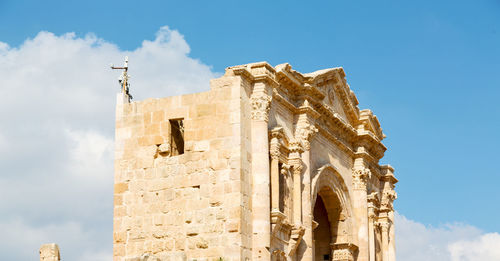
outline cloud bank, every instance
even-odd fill
[[[37,260],[40,244],[53,242],[59,243],[63,260],[112,260],[113,162],[114,113],[116,94],[121,90],[116,80],[120,73],[109,68],[111,62],[121,65],[125,56],[130,56],[131,92],[136,99],[167,96],[209,90],[209,79],[219,76],[209,66],[189,56],[190,48],[180,33],[163,26],[152,41],[145,40],[138,49],[130,51],[120,50],[118,46],[90,34],[84,37],[77,37],[73,32],[58,36],[48,32],[41,32],[18,47],[9,47],[6,43],[0,42],[0,92],[2,100],[0,104],[0,165],[2,172],[0,179],[0,260]]]
[[[458,223],[452,224],[446,224],[438,227],[426,226],[423,224],[410,220],[403,216],[396,213],[395,217],[396,229],[397,260],[408,261],[436,260],[443,261],[495,261],[500,260],[500,234],[496,233],[485,233],[479,229],[473,226]]]
[[[0,41],[0,92],[2,100],[0,104],[0,166],[2,170],[0,177],[0,260],[37,260],[39,246],[44,243],[57,242],[60,246],[63,260],[90,261],[112,260],[112,232],[113,148],[115,95],[120,89],[116,80],[120,73],[109,69],[110,61],[120,65],[125,55],[130,57],[131,93],[139,100],[149,97],[159,97],[208,90],[209,79],[219,76],[208,66],[189,56],[190,48],[180,33],[163,26],[152,41],[145,40],[138,49],[130,51],[120,50],[118,46],[90,34],[82,38],[70,33],[58,36],[48,32],[40,32],[35,38],[26,40],[20,47],[11,47]],[[429,227],[396,214],[398,260],[408,261],[419,260],[461,261],[478,260],[487,261],[500,260],[500,235],[496,233],[485,233],[472,226],[460,224],[452,224],[439,227]]]

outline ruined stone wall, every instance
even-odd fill
[[[208,92],[128,103],[121,103],[117,106],[114,205],[114,260],[132,260],[148,252],[163,260],[178,260],[204,257],[215,260],[222,258],[238,260],[249,252],[248,242],[251,235],[251,227],[241,225],[240,220],[249,218],[248,196],[249,192],[248,167],[242,168],[247,165],[249,160],[240,143],[249,141],[244,139],[248,128],[242,128],[241,103],[246,101],[240,98],[242,87],[239,77],[212,81],[212,89]],[[185,147],[182,155],[170,155],[170,119],[183,119]]]

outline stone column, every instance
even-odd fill
[[[393,201],[397,198],[397,194],[394,189],[395,185],[398,181],[394,175],[394,169],[390,165],[386,165],[381,167],[382,173],[385,175],[382,177],[383,185],[383,190],[382,194],[381,207],[380,211],[385,223],[387,223],[387,231],[386,235],[387,239],[387,244],[384,255],[387,259],[383,261],[395,261],[395,235],[394,218],[394,214]]]
[[[391,224],[389,222],[387,216],[384,216],[380,218],[379,225],[381,228],[382,241],[381,246],[382,253],[383,259],[382,261],[389,261],[389,250],[388,252],[389,246],[389,228]]]
[[[293,224],[297,226],[302,226],[302,185],[301,176],[303,168],[303,164],[300,155],[302,151],[301,144],[296,141],[292,141],[290,151],[291,149],[290,161],[292,166],[293,180],[293,192],[292,190],[293,198]]]
[[[376,256],[375,235],[375,224],[377,217],[377,213],[376,213],[378,202],[378,192],[372,192],[368,197],[368,220],[369,242],[369,260],[372,261],[376,261]]]
[[[354,214],[356,219],[357,229],[355,232],[358,239],[359,249],[358,261],[369,261],[369,246],[368,223],[367,194],[367,180],[370,175],[370,171],[366,166],[363,158],[357,158],[354,165],[352,177],[353,193],[353,202]]]
[[[280,143],[280,139],[282,136],[282,127],[275,127],[271,132],[270,152],[271,158],[271,204],[272,212],[280,212],[279,205],[280,192],[279,189],[280,184],[279,183],[279,175],[280,175],[279,171]]]
[[[293,203],[293,224],[291,232],[290,240],[288,244],[287,254],[292,261],[295,257],[297,249],[301,241],[304,234],[305,230],[302,224],[302,183],[301,178],[302,174],[303,166],[302,160],[300,156],[302,149],[301,145],[298,141],[294,140],[290,143],[290,152],[289,161],[292,167],[293,179],[292,199]]]
[[[313,218],[313,208],[311,200],[311,147],[310,142],[312,135],[318,131],[316,127],[311,122],[320,115],[311,108],[306,99],[303,105],[299,108],[303,113],[299,117],[297,124],[296,139],[301,142],[303,150],[301,157],[303,163],[302,180],[303,189],[302,194],[302,223],[305,229],[303,238],[305,243],[305,249],[301,249],[303,252],[301,261],[313,261],[313,223],[312,225]]]
[[[252,242],[253,248],[253,260],[271,260],[270,249],[271,226],[270,213],[270,177],[269,154],[268,127],[268,114],[270,106],[271,97],[266,94],[266,87],[264,83],[259,82],[254,84],[254,90],[251,99],[251,104],[252,108],[251,115],[252,166],[252,170],[253,194],[252,194],[253,238]]]
[[[59,261],[61,260],[60,255],[60,251],[58,245],[54,243],[50,243],[52,244],[45,244],[41,246],[39,251],[40,257],[40,261]]]
[[[391,223],[391,225],[389,229],[389,250],[388,248],[389,254],[388,252],[389,257],[389,261],[396,261],[396,257],[395,250],[396,252],[395,245],[395,235],[394,216],[394,211],[392,210],[387,214],[389,214],[388,217]]]

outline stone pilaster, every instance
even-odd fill
[[[354,167],[352,171],[353,204],[354,211],[356,219],[357,229],[355,232],[358,238],[359,255],[357,261],[369,261],[369,244],[368,221],[367,191],[367,180],[371,175],[371,171],[367,168],[363,158],[356,158],[355,161]]]
[[[380,210],[383,214],[383,216],[387,221],[389,225],[387,229],[387,254],[383,255],[387,257],[387,261],[396,261],[395,250],[395,238],[394,215],[394,210],[393,203],[396,198],[397,200],[397,194],[394,189],[395,185],[398,181],[394,175],[394,169],[390,165],[380,166],[384,175],[382,178],[384,182],[382,195],[381,206]]]
[[[293,201],[293,224],[300,226],[302,225],[302,202],[301,204],[302,199],[301,186],[302,182],[301,181],[302,171],[304,167],[302,161],[301,157],[300,155],[302,151],[302,147],[298,141],[292,141],[290,147],[291,152],[290,154],[290,158],[289,162],[291,163],[293,176],[293,188],[292,195]]]
[[[284,129],[281,127],[275,127],[271,132],[270,150],[271,160],[271,204],[272,212],[280,212],[279,205],[280,192],[279,189],[279,174],[280,176],[279,170],[280,146],[280,140],[283,135],[282,130]]]
[[[389,220],[385,213],[382,213],[382,215],[379,219],[378,224],[380,226],[382,239],[381,245],[382,255],[382,261],[388,261],[389,259],[389,229],[391,225]]]
[[[252,249],[253,260],[270,260],[270,239],[271,235],[270,204],[270,179],[269,152],[268,129],[268,114],[270,106],[271,97],[266,94],[266,87],[264,83],[259,82],[254,84],[254,90],[251,99],[251,104],[252,108],[251,115],[251,129],[252,151],[252,177],[253,185],[252,204],[253,230]]]
[[[318,132],[318,130],[313,123],[315,119],[319,117],[319,113],[312,108],[306,99],[303,104],[299,109],[300,113],[297,125],[295,138],[301,143],[303,150],[301,157],[304,167],[302,173],[302,183],[303,187],[302,196],[302,223],[305,229],[304,235],[305,249],[301,249],[302,253],[302,260],[307,261],[313,261],[313,230],[312,226],[313,216],[313,209],[311,195],[311,147],[310,142],[314,133]]]
[[[369,195],[368,196],[368,221],[369,243],[369,260],[372,261],[376,261],[376,256],[375,235],[375,225],[377,218],[377,211],[379,202],[378,197],[378,192],[374,192]]]

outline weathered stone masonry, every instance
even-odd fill
[[[129,102],[126,92],[119,95],[116,113],[116,140],[114,206],[114,260],[304,260],[328,260],[395,261],[394,217],[392,203],[396,196],[393,185],[397,182],[392,166],[378,164],[386,149],[381,140],[385,137],[376,116],[369,110],[358,110],[358,101],[346,82],[343,68],[328,69],[306,74],[297,73],[287,63],[274,67],[262,62],[228,68],[224,76],[211,81],[211,91],[180,96]]]

